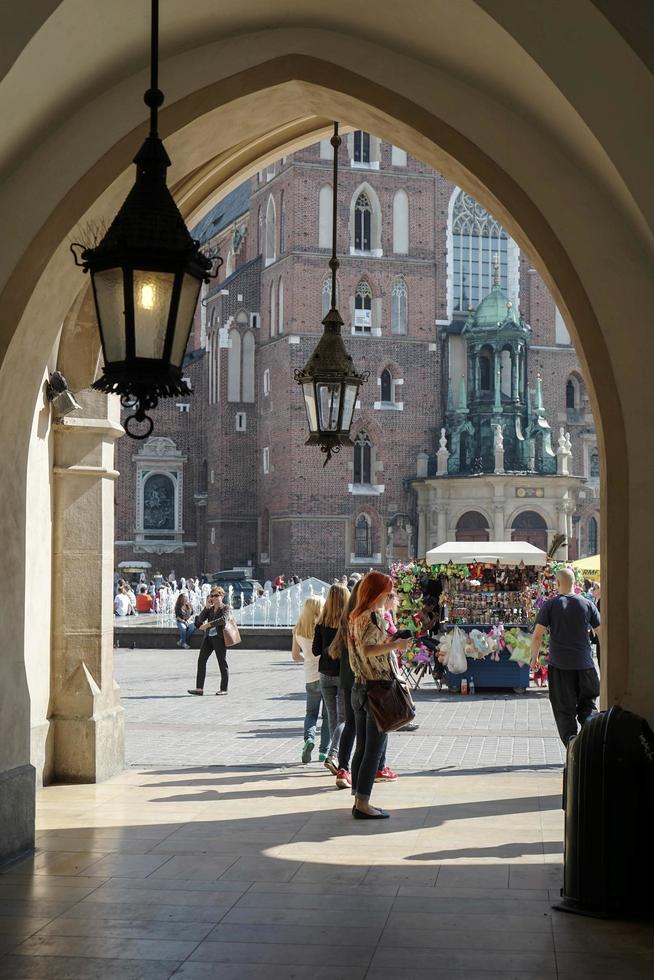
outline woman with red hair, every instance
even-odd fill
[[[391,658],[393,650],[405,650],[411,641],[388,637],[384,621],[385,601],[393,589],[393,581],[388,575],[373,571],[368,573],[359,584],[357,603],[349,618],[348,650],[354,677],[352,692],[352,705],[355,714],[356,734],[356,747],[352,765],[352,792],[355,798],[352,814],[357,819],[381,819],[390,817],[385,811],[371,806],[369,801],[381,755],[386,746],[387,734],[379,732],[374,718],[368,708],[367,686],[370,682],[392,679],[395,673]]]

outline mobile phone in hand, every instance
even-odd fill
[[[413,635],[412,631],[408,629],[404,629],[396,632],[393,638],[400,639],[412,639]]]

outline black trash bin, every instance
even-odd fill
[[[654,734],[645,720],[633,713],[616,706],[589,719],[583,726],[578,736],[569,743],[564,778],[565,846],[563,900],[554,907],[562,910],[600,917],[620,917],[651,914],[654,909],[654,844],[651,837],[654,824]]]

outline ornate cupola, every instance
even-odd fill
[[[493,284],[490,291],[466,320],[462,332],[465,343],[466,363],[465,374],[458,380],[450,378],[451,390],[459,393],[456,408],[448,404],[447,423],[451,453],[449,460],[449,473],[488,473],[494,470],[498,427],[503,440],[505,470],[547,473],[556,473],[556,457],[552,450],[550,428],[544,416],[540,379],[536,393],[529,392],[527,366],[530,328],[500,285],[499,257],[495,255],[493,261]]]

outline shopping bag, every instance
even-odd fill
[[[461,674],[467,672],[467,659],[465,653],[465,644],[466,640],[465,633],[458,627],[454,627],[451,647],[447,663],[448,671],[454,674]]]

